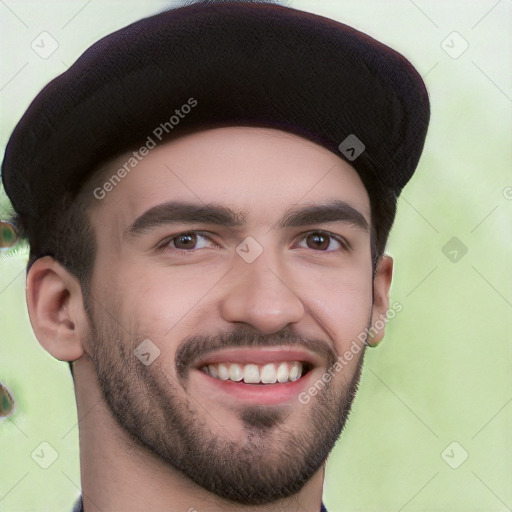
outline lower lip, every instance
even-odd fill
[[[300,378],[292,382],[269,384],[247,384],[242,381],[236,382],[228,380],[224,381],[210,376],[199,370],[195,370],[202,376],[202,382],[209,386],[214,386],[215,388],[240,400],[261,405],[279,404],[293,401],[297,399],[297,395],[306,387],[312,373],[314,372],[310,371]]]

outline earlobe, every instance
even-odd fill
[[[384,336],[387,314],[389,307],[389,292],[392,280],[393,266],[393,259],[387,255],[383,255],[378,261],[374,278],[372,315],[371,326],[367,341],[368,345],[373,347],[380,343]]]
[[[30,321],[35,334],[42,347],[54,357],[59,360],[66,361],[73,361],[78,359],[84,354],[82,337],[86,323],[81,287],[78,279],[50,256],[46,256],[34,261],[27,275],[26,297]]]

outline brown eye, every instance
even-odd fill
[[[306,248],[324,252],[335,252],[339,250],[348,250],[349,246],[347,242],[327,232],[315,231],[306,234],[302,240],[304,240]]]
[[[190,249],[194,248],[194,247],[197,242],[197,234],[193,233],[183,233],[173,238],[171,241],[174,241],[175,248],[180,249]]]
[[[309,247],[313,249],[320,250],[324,250],[328,248],[330,241],[329,237],[321,233],[314,233],[307,236],[306,239]]]
[[[195,231],[184,232],[168,238],[161,243],[160,247],[169,251],[175,251],[179,253],[178,251],[194,253],[199,249],[212,248],[218,248],[218,245],[204,233]]]

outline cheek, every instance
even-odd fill
[[[136,325],[139,333],[163,342],[174,337],[185,328],[192,326],[196,329],[201,326],[205,318],[205,306],[208,302],[208,291],[213,292],[216,284],[222,276],[218,273],[199,271],[191,266],[185,266],[167,271],[161,269],[150,272],[145,269],[140,271],[140,265],[132,267],[133,272],[127,272],[121,284],[120,293],[122,315],[132,325]]]
[[[308,280],[308,286],[303,282],[306,292],[302,295],[307,298],[307,304],[317,322],[327,330],[339,352],[344,351],[367,327],[370,317],[372,302],[372,278],[369,272],[358,272],[354,270],[349,272],[342,272],[320,273],[313,279]]]

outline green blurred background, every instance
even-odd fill
[[[512,511],[512,370],[511,317],[512,119],[512,2],[508,0],[455,1],[293,0],[286,5],[336,19],[375,37],[409,58],[426,81],[432,104],[431,126],[418,172],[404,191],[387,251],[395,258],[395,274],[390,297],[404,307],[388,325],[384,343],[368,352],[361,385],[349,422],[328,463],[323,497],[329,512]],[[31,329],[24,298],[26,251],[0,259],[0,382],[8,387],[17,403],[14,415],[0,421],[0,512],[69,510],[80,491],[78,432],[73,386],[67,363],[56,361],[40,347]],[[102,36],[172,4],[167,1],[133,1],[77,0],[54,2],[0,0],[1,61],[0,90],[1,107],[0,142],[3,150],[14,126],[42,86],[69,67],[84,50]],[[51,444],[58,459],[45,470],[34,461],[42,442]],[[41,56],[32,47],[46,31],[59,46],[50,56]],[[9,209],[2,189],[0,219]]]

